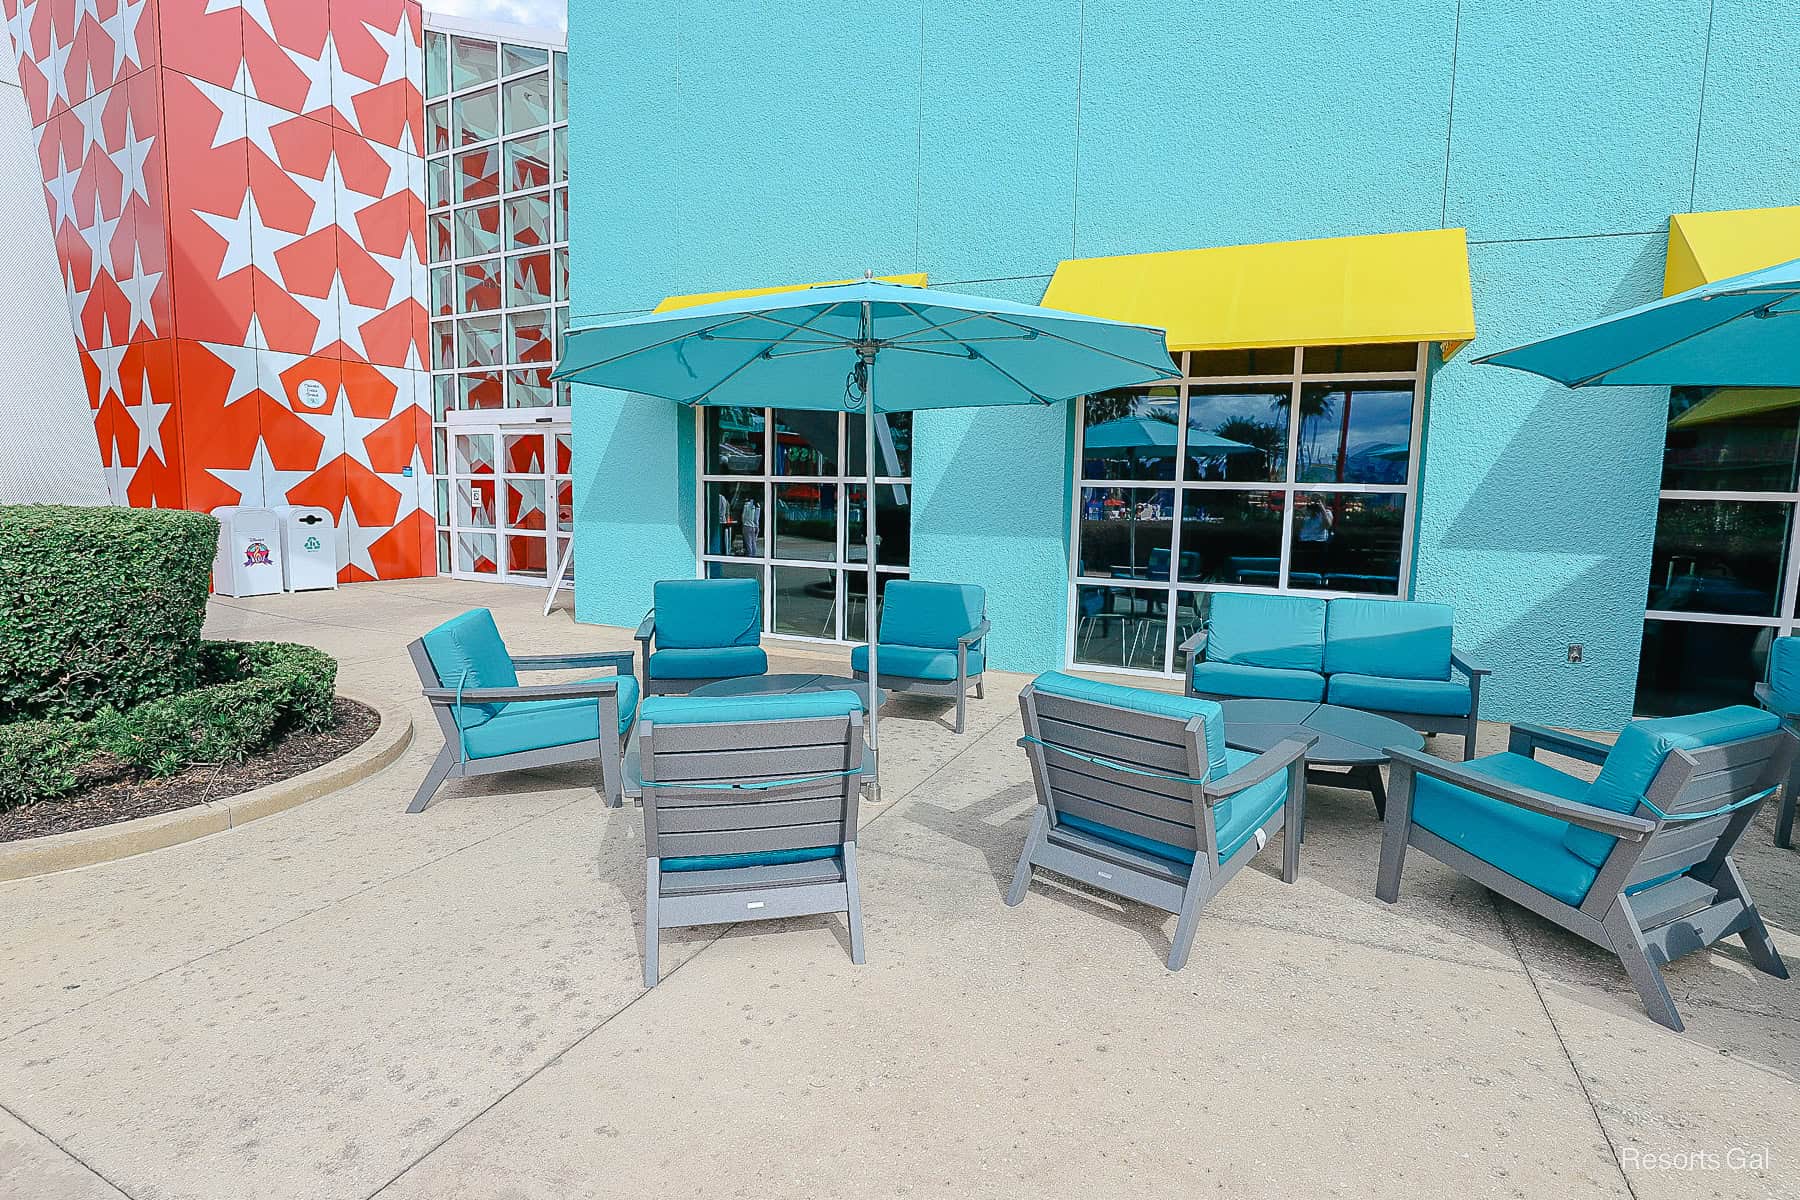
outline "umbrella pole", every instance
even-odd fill
[[[879,690],[877,623],[876,611],[877,591],[875,515],[876,511],[875,422],[875,407],[873,401],[874,363],[870,360],[864,397],[865,496],[864,509],[867,588],[865,607],[865,635],[868,648],[868,690],[867,695],[869,752],[874,761],[871,765],[871,800],[879,802],[878,696]]]

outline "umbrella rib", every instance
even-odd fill
[[[1047,405],[1056,402],[999,366],[983,353],[972,348],[967,351],[967,358],[982,362],[1011,382],[1039,403]],[[910,304],[903,304],[903,306],[918,319],[934,329],[942,328]],[[902,347],[913,352],[920,352],[916,348]]]
[[[784,343],[796,333],[807,331],[805,325],[791,326],[790,332],[770,343],[762,350],[752,355],[716,381],[699,395],[692,403],[701,403],[721,387],[760,359],[773,358],[775,347]],[[807,320],[808,322],[819,319],[829,310],[822,309]]]
[[[1110,351],[1057,333],[1051,330],[1023,325],[997,314],[992,314],[992,319],[1035,335],[1048,337],[1123,362],[1158,372],[1161,378],[1180,378],[1179,372]],[[1166,344],[1166,331],[1164,335]]]
[[[906,333],[885,341],[883,345],[896,345],[927,332],[940,332],[966,322],[976,320],[988,315],[984,313],[971,313],[940,324],[927,322],[925,328]],[[910,302],[901,305],[922,321],[926,320]]]
[[[763,339],[731,339],[714,337],[714,330],[729,328],[745,320],[760,319],[787,328],[790,332],[803,331],[817,333],[821,331],[809,329],[810,322],[820,319],[836,306],[820,308],[805,324],[798,325],[768,315],[772,310],[759,310],[751,313],[733,314],[715,324],[685,331],[662,340],[634,348],[575,369],[583,371],[609,366],[629,358],[678,343],[688,338],[701,337],[722,341],[729,340],[759,341]],[[561,378],[560,367],[552,373],[552,378]],[[570,331],[577,335],[585,330]]]

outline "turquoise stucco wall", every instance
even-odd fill
[[[1665,393],[1642,388],[1572,392],[1468,361],[1473,355],[1656,296],[1671,212],[1800,203],[1800,92],[1790,81],[1800,50],[1800,13],[1784,0],[1419,0],[1346,11],[1320,0],[1200,7],[1165,0],[945,0],[846,4],[821,0],[690,6],[628,1],[571,7],[574,319],[643,310],[670,293],[881,272],[928,270],[934,285],[1035,301],[1060,258],[1460,225],[1468,228],[1479,340],[1432,379],[1416,560],[1416,595],[1456,602],[1465,648],[1496,668],[1487,715],[1614,728],[1629,714],[1645,594]],[[997,665],[1026,671],[1060,663],[1065,639],[1070,416],[1062,412],[935,413],[918,418],[913,565],[919,577],[975,580],[989,587]],[[627,625],[643,613],[652,579],[693,572],[691,419],[663,405],[577,389],[579,617]],[[1563,661],[1568,642],[1588,647],[1581,667]]]

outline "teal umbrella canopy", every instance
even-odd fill
[[[1473,360],[1526,371],[1575,387],[1607,385],[1754,387],[1800,387],[1800,259],[1711,283],[1548,338]]]
[[[1108,451],[1133,452],[1142,457],[1172,456],[1177,450],[1180,431],[1175,422],[1140,416],[1128,416],[1090,426],[1083,431],[1083,452],[1109,458]],[[1190,427],[1187,433],[1187,451],[1201,457],[1216,457],[1259,452],[1255,447]]]
[[[1180,377],[1166,350],[1164,331],[1045,308],[872,280],[720,301],[570,331],[555,377],[695,404],[861,411],[868,366],[877,362],[878,386],[868,389],[876,412],[1055,402],[1102,390]]]

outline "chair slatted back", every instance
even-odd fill
[[[1672,749],[1646,791],[1646,798],[1664,813],[1676,817],[1719,810],[1780,785],[1786,778],[1798,744],[1793,734],[1782,728],[1773,732],[1692,750]],[[1627,886],[1669,875],[1729,854],[1749,821],[1754,808],[1747,807],[1696,820],[1670,821],[1649,838],[1627,881]],[[1641,807],[1637,815],[1654,818],[1652,810]]]
[[[841,845],[855,838],[860,777],[854,774],[863,764],[863,713],[855,711],[845,715],[758,720],[735,723],[673,724],[647,719],[641,723],[640,746],[647,856],[665,858],[808,849]],[[757,789],[728,789],[717,785],[766,783],[789,780]]]
[[[1129,773],[1057,752],[1063,749],[1159,774],[1195,781],[1206,777],[1208,761],[1200,718],[1186,720],[1041,692],[1028,686],[1020,700],[1025,731],[1046,745],[1027,745],[1039,793],[1054,819],[1069,815],[1192,851],[1217,850],[1201,785]]]

